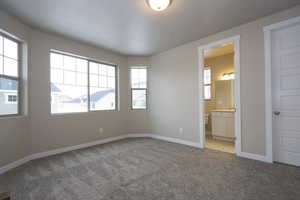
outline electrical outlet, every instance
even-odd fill
[[[6,192],[4,193],[0,193],[0,200],[10,200],[10,194]]]
[[[104,129],[103,128],[99,128],[99,132],[101,135],[104,131]]]
[[[179,133],[182,134],[183,134],[183,128],[179,128]]]

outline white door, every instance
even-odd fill
[[[272,32],[272,74],[273,108],[273,116],[274,160],[278,162],[299,166],[300,166],[300,23],[298,23]]]

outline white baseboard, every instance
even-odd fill
[[[155,134],[151,133],[130,133],[126,135],[125,134],[125,138],[152,138],[156,135]]]
[[[181,144],[197,148],[201,148],[201,144],[200,143],[196,143],[188,141],[175,138],[173,138],[157,135],[151,135],[151,138],[157,139],[170,142],[174,143]]]
[[[181,144],[197,148],[201,148],[201,147],[200,143],[196,143],[185,140],[174,138],[162,136],[155,134],[148,133],[148,134],[143,133],[141,133],[136,134],[127,134],[127,137],[125,138],[137,138],[144,137],[156,139],[170,142],[174,143]]]
[[[272,161],[271,161],[265,156],[254,154],[249,153],[245,152],[240,152],[238,156],[241,157],[250,159],[255,160],[261,161],[263,162],[272,163]]]
[[[92,142],[66,147],[48,151],[46,152],[36,153],[29,156],[23,158],[12,163],[6,165],[2,167],[0,167],[0,174],[2,174],[27,162],[37,159],[49,156],[71,151],[85,148],[98,145],[103,144],[128,138],[139,138],[144,137],[156,139],[170,142],[174,143],[181,144],[197,148],[201,148],[201,144],[175,138],[172,138],[149,133],[144,134],[140,133],[135,133],[137,134],[128,134],[120,136],[105,139],[99,140]],[[261,161],[265,162],[269,162],[267,158],[264,156],[257,155],[243,152],[241,152],[238,156],[242,157]]]
[[[31,160],[33,160],[54,155],[63,153],[76,150],[90,147],[102,144],[108,143],[119,140],[124,139],[129,137],[126,135],[122,135],[124,136],[119,136],[96,141],[82,144],[57,149],[48,151],[46,152],[36,153],[31,155]]]
[[[0,175],[12,169],[24,164],[29,161],[58,154],[71,151],[85,148],[98,145],[107,143],[123,139],[128,138],[128,135],[121,135],[123,136],[119,136],[96,141],[88,143],[81,144],[73,146],[66,147],[48,151],[46,152],[37,153],[27,156],[12,163],[6,165],[2,167],[0,167]]]
[[[62,153],[71,151],[85,148],[98,145],[107,143],[127,138],[149,137],[150,137],[155,134],[125,134],[127,135],[123,135],[109,138],[87,143],[71,146],[52,150],[44,152],[36,153],[25,157],[14,162],[1,167],[0,168],[0,175],[27,162],[37,159],[45,157]]]
[[[28,157],[25,157],[16,161],[15,161],[0,168],[0,175],[12,169],[22,165],[26,163],[31,160],[31,156],[26,156]]]

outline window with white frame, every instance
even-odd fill
[[[211,98],[211,82],[212,84],[211,75],[211,68],[209,67],[205,67],[203,75],[204,91],[204,99],[206,100],[210,100]]]
[[[74,113],[101,110],[116,110],[116,81],[117,79],[116,66],[102,63],[90,60],[89,59],[53,51],[50,53],[51,61],[51,113],[55,114],[60,113]]]
[[[20,42],[5,34],[0,33],[0,116],[18,115],[21,114],[21,108],[19,95],[20,91],[19,90],[21,82],[20,75]]]
[[[147,109],[147,97],[148,93],[147,84],[147,67],[132,67],[130,68],[131,86],[131,108],[134,109]]]
[[[116,108],[116,67],[111,65],[103,64],[95,62],[90,62],[89,67],[90,65],[89,75],[90,85],[89,83],[90,99],[89,97],[90,103],[90,110],[115,110]]]

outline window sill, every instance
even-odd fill
[[[147,108],[145,109],[130,109],[130,111],[146,111],[147,113],[148,109]]]
[[[26,115],[2,115],[4,116],[0,116],[0,120],[4,120],[17,119],[26,119],[30,118]]]
[[[66,116],[81,115],[87,115],[93,113],[109,112],[119,112],[119,110],[94,110],[96,111],[81,112],[65,113],[51,113],[50,115],[51,117],[62,116]]]

